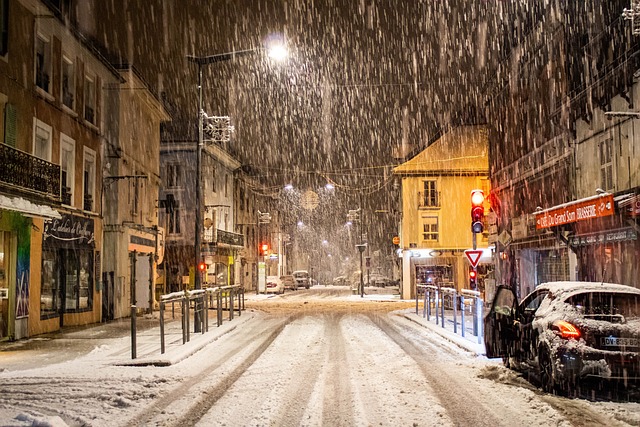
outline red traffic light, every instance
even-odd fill
[[[207,267],[206,263],[202,262],[200,263],[199,263],[198,267],[199,271],[204,272],[207,268]]]
[[[471,191],[471,200],[472,206],[482,206],[484,202],[485,197],[483,191],[479,189],[476,189]]]
[[[469,273],[470,280],[471,279],[475,279],[477,276],[477,272],[475,270],[471,270]]]
[[[269,244],[267,243],[261,243],[259,247],[259,251],[261,255],[267,255],[269,251]]]

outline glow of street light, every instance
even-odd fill
[[[268,47],[267,51],[269,57],[277,61],[282,61],[287,58],[288,54],[288,52],[285,46],[281,44],[276,45],[275,43],[273,46]]]
[[[286,190],[291,190],[293,189],[293,185],[291,184],[286,184],[284,188]]]
[[[301,227],[304,225],[302,221],[298,221],[297,224],[300,228]]]
[[[329,190],[333,190],[335,188],[333,184],[329,183],[328,182],[325,186],[325,189]]]

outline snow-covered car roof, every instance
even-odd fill
[[[596,291],[605,292],[626,292],[635,293],[640,295],[640,289],[631,286],[619,284],[596,282],[570,281],[561,281],[557,282],[550,282],[539,285],[536,289],[548,289],[552,294],[557,295],[567,293],[571,293],[592,292]]]
[[[640,296],[640,289],[626,285],[597,282],[565,281],[561,282],[550,282],[539,285],[535,290],[546,289],[551,293],[551,298],[546,298],[542,303],[536,312],[536,317],[544,317],[548,315],[553,311],[557,317],[563,315],[568,307],[562,302],[574,295],[586,292],[606,292],[632,294]]]

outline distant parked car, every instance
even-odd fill
[[[513,290],[502,286],[498,287],[489,312],[485,320],[485,344],[488,357],[502,357],[505,365],[537,377],[545,391],[571,391],[584,379],[592,378],[602,381],[617,382],[626,386],[640,385],[640,289],[623,285],[594,282],[552,282],[539,286],[519,303]]]
[[[297,283],[298,287],[304,287],[305,289],[309,289],[310,287],[310,276],[308,271],[304,270],[297,270],[292,273],[293,276]]]
[[[346,276],[339,276],[334,278],[332,283],[333,283],[334,286],[345,286],[349,284],[347,279]]]
[[[283,283],[278,276],[267,276],[266,281],[266,293],[276,293],[283,294],[285,289]]]
[[[372,286],[386,287],[390,282],[389,278],[379,273],[370,273],[369,278],[369,285]]]
[[[283,284],[285,289],[296,290],[298,289],[297,283],[293,275],[282,275],[284,276],[280,276],[280,281],[281,280]]]

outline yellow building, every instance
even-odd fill
[[[441,137],[413,158],[395,168],[393,173],[401,178],[402,198],[401,248],[403,261],[403,274],[401,293],[404,299],[414,298],[417,283],[451,286],[457,289],[469,288],[468,274],[471,267],[464,251],[473,248],[471,225],[471,190],[481,189],[489,196],[488,163],[488,132],[484,126],[464,126],[452,130]],[[485,223],[485,233],[477,235],[477,249],[484,249],[478,269],[480,290],[482,290],[483,277],[491,268],[491,253],[487,248],[487,228]],[[489,204],[485,201],[485,215]]]

